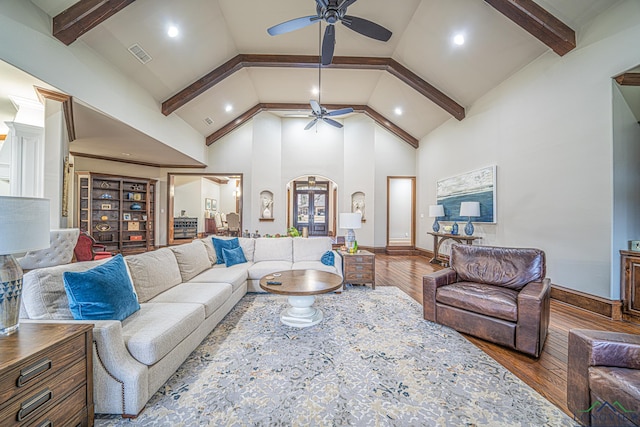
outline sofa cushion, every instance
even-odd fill
[[[255,239],[251,238],[244,238],[240,237],[239,240],[240,246],[243,250],[245,257],[246,261],[252,262],[254,261],[255,243]]]
[[[217,260],[216,255],[215,249],[213,245],[212,237],[207,237],[205,238],[199,239],[203,244],[205,247],[211,266],[215,265]]]
[[[248,279],[259,279],[268,274],[281,271],[291,270],[292,263],[288,261],[263,261],[254,263],[248,270]],[[280,240],[275,238],[271,240]]]
[[[217,265],[212,268],[205,271],[188,282],[189,283],[226,283],[231,284],[233,293],[247,281],[247,271],[253,263],[247,262],[248,263],[238,264],[231,267],[227,267],[224,265]]]
[[[334,265],[326,265],[319,261],[303,261],[297,262],[292,264],[292,270],[315,270],[324,271],[336,274],[338,274],[338,272]]]
[[[69,306],[75,320],[123,320],[132,314],[140,308],[122,255],[118,254],[104,263],[84,272],[67,272],[63,274],[64,285],[69,301]]]
[[[162,293],[148,302],[151,303],[195,303],[202,304],[205,309],[205,316],[208,317],[226,302],[232,296],[232,286],[227,283],[183,283],[172,288]]]
[[[238,238],[225,239],[221,239],[216,237],[212,237],[213,245],[215,249],[216,253],[216,264],[223,264],[225,263],[224,259],[224,255],[222,251],[224,249],[229,249],[240,248]]]
[[[626,413],[616,407],[617,413],[635,419],[634,424],[638,421],[638,414],[637,410],[640,399],[640,370],[614,367],[593,366],[589,368],[589,384],[591,393],[601,401],[606,401],[610,404],[617,401],[622,407],[632,412]],[[628,425],[623,423],[613,423],[610,425]],[[616,421],[609,419],[609,422]],[[601,418],[600,422],[605,422]]]
[[[225,260],[225,266],[230,267],[238,264],[247,263],[244,253],[241,247],[238,247],[233,249],[229,249],[223,248],[222,250],[223,256]]]
[[[517,307],[517,298],[518,292],[514,290],[498,286],[467,282],[459,282],[438,288],[436,292],[436,301],[440,303],[492,317],[498,318],[509,321],[516,322],[518,318]]]
[[[296,238],[292,239],[293,243],[293,262],[306,261],[319,261],[325,253],[332,250],[331,238],[327,237],[313,237],[311,238]]]
[[[20,317],[39,320],[56,320],[73,319],[64,285],[63,274],[70,271],[75,272],[86,271],[108,261],[108,258],[103,260],[82,262],[63,265],[32,270],[25,274],[23,278],[23,285],[21,303],[21,310]]]
[[[128,266],[133,280],[133,284],[138,296],[138,301],[142,303],[146,302],[157,295],[182,282],[182,278],[178,264],[173,252],[167,248],[164,248],[153,251],[125,257]]]
[[[184,283],[199,274],[203,271],[211,267],[210,260],[205,247],[201,242],[196,240],[188,244],[184,244],[176,246],[170,247],[171,251],[173,252],[179,267],[181,276]]]
[[[146,365],[155,364],[165,356],[200,325],[205,320],[205,309],[202,304],[184,303],[173,303],[149,303],[141,304],[141,309],[122,322],[122,334],[128,350],[135,359]]]
[[[545,256],[543,251],[535,249],[510,248],[453,244],[451,248],[450,265],[457,273],[460,281],[483,283],[506,287],[512,289],[519,290],[527,284],[536,281],[542,281],[545,276]]]
[[[288,261],[290,264],[293,260],[293,246],[291,237],[285,237],[283,238],[261,238],[255,239],[255,243],[254,262],[269,261]],[[321,258],[318,255],[318,260]]]

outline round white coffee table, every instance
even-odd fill
[[[315,325],[321,322],[323,318],[323,314],[321,310],[314,307],[315,295],[331,292],[340,289],[342,285],[342,278],[338,275],[327,272],[315,270],[289,270],[270,274],[261,278],[259,287],[268,292],[288,296],[289,307],[282,312],[280,318],[283,324],[294,327],[307,327]],[[267,284],[270,281],[282,282],[280,285]]]

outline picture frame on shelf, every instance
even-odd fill
[[[147,216],[146,214],[142,214],[142,220],[145,221],[147,220]]]
[[[138,231],[140,230],[140,226],[139,222],[135,221],[132,221],[127,224],[127,230],[130,231]]]
[[[110,204],[104,203],[102,204],[101,205],[101,210],[110,210],[112,209],[112,205]]]
[[[123,213],[123,220],[126,221],[130,221],[131,219],[131,214],[129,213]]]

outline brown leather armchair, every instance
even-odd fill
[[[455,244],[451,246],[450,267],[423,277],[423,299],[424,319],[448,326],[459,331],[536,357],[540,355],[548,331],[550,303],[550,279],[545,278],[545,253],[538,249],[525,249]]]
[[[636,335],[604,331],[573,329],[569,331],[567,377],[567,404],[575,419],[584,425],[631,426],[640,426],[640,336]]]

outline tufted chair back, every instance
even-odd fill
[[[50,230],[50,248],[27,252],[24,257],[17,259],[23,270],[29,270],[71,263],[74,254],[74,250],[79,234],[79,229],[72,229]]]

